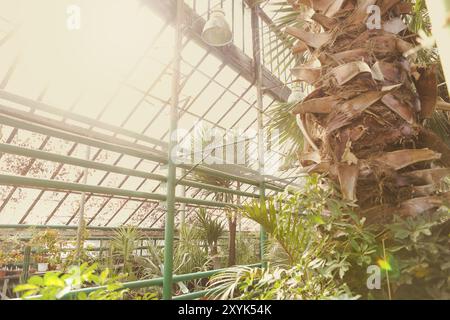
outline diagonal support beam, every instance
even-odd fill
[[[185,29],[185,34],[194,40],[198,44],[208,50],[217,57],[237,72],[241,73],[244,78],[253,84],[256,79],[254,64],[253,60],[249,57],[236,46],[232,44],[222,47],[212,47],[203,42],[201,38],[201,34],[206,21],[189,7],[186,3],[184,6],[184,24],[189,27]],[[287,101],[291,91],[286,85],[273,75],[273,74],[263,66],[262,71],[262,83],[263,91],[279,101]],[[175,16],[176,0],[147,0],[146,3],[161,16],[170,21],[175,21]]]

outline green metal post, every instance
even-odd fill
[[[168,300],[172,299],[173,269],[173,253],[174,231],[175,202],[176,182],[176,166],[174,162],[175,152],[176,146],[178,142],[176,134],[178,117],[178,111],[180,80],[180,67],[181,57],[182,35],[182,23],[184,4],[184,0],[177,0],[176,27],[175,42],[173,71],[172,96],[170,116],[170,138],[168,153],[168,169],[166,205],[167,209],[165,223],[164,271],[163,288],[163,299]]]
[[[264,259],[265,251],[265,247],[267,239],[267,235],[263,227],[261,225],[260,230],[260,254],[262,267],[265,268],[267,267],[267,263]],[[261,207],[266,205],[265,204],[265,186],[264,182],[261,182],[260,193],[260,203]]]
[[[82,192],[97,194],[101,194],[110,196],[127,197],[140,199],[144,199],[160,201],[167,201],[167,195],[163,194],[157,194],[131,190],[116,188],[105,187],[97,185],[86,185],[79,183],[63,182],[63,181],[43,179],[21,176],[17,176],[0,174],[0,185],[11,185],[20,186],[28,188],[34,188],[63,191]],[[191,205],[207,206],[214,207],[231,207],[238,208],[236,205],[228,203],[192,198],[175,197],[175,202],[184,203]]]
[[[0,143],[0,152],[5,152],[7,153],[56,162],[77,166],[85,168],[94,169],[126,175],[140,177],[165,182],[167,181],[167,177],[162,175],[150,173],[143,171],[121,167],[116,165],[112,165],[68,156],[51,153],[45,151],[29,149],[18,146],[8,144]],[[186,186],[210,190],[212,191],[228,193],[241,195],[247,197],[253,197],[257,199],[258,195],[237,190],[234,190],[213,185],[189,180],[183,179],[177,183],[184,186]],[[183,171],[187,171],[184,168]]]
[[[259,11],[259,7],[256,3],[251,9],[252,34],[253,38],[253,57],[255,69],[255,81],[257,92],[257,104],[258,112],[257,116],[258,134],[258,169],[260,177],[259,189],[260,191],[260,202],[261,206],[265,205],[265,201],[264,160],[264,139],[263,132],[264,128],[263,123],[263,115],[264,111],[263,100],[263,89],[261,57],[260,40],[260,31],[258,9]],[[264,252],[266,240],[266,233],[262,225],[260,228],[260,255],[263,268],[265,268],[264,256]]]
[[[90,145],[90,146],[145,159],[153,162],[166,163],[167,159],[166,155],[159,155],[160,151],[152,150],[151,152],[147,149],[143,149],[139,145],[128,142],[120,142],[116,137],[114,144],[110,136],[106,139],[103,134],[99,136],[96,132],[90,132],[87,136],[85,129],[80,129],[73,133],[69,130],[63,130],[62,125],[56,125],[58,122],[53,121],[44,125],[38,124],[35,114],[14,110],[14,113],[20,113],[21,117],[13,116],[8,116],[4,115],[3,107],[0,105],[0,123],[9,126],[50,136],[83,144]],[[190,164],[180,164],[179,167],[189,170],[194,170],[198,172],[202,172],[216,177],[230,179],[244,183],[257,186],[259,181],[242,176],[232,174],[200,165],[195,168]],[[271,184],[266,184],[266,188],[276,191],[283,192],[285,187]],[[55,123],[55,129],[49,125]]]

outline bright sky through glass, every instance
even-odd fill
[[[0,5],[0,90],[47,104],[158,139],[168,141],[169,119],[168,115],[172,72],[170,65],[173,54],[174,29],[148,7],[143,0],[1,0]],[[183,42],[181,71],[182,90],[180,96],[181,117],[178,126],[189,131],[200,121],[222,130],[237,128],[244,130],[256,129],[256,91],[250,82],[195,43],[185,38]],[[0,223],[61,224],[76,224],[79,195],[55,192],[0,186]],[[117,226],[123,224],[132,224],[144,227],[162,227],[162,211],[158,204],[132,200],[94,196],[90,196],[86,204],[86,215],[91,225]],[[55,163],[4,154],[0,159],[0,173],[76,182],[80,182],[81,168],[67,165],[60,167]],[[3,125],[0,132],[0,142],[83,158],[86,147],[68,141],[20,130]],[[95,170],[89,170],[88,184],[162,193],[158,182]],[[156,163],[92,148],[92,160],[150,172],[165,174]],[[248,9],[244,8],[244,19],[237,13],[242,12],[241,2],[236,0],[234,25],[235,31],[234,43],[251,57],[251,33]],[[33,110],[0,97],[0,105],[28,112],[89,129],[86,125],[66,120],[59,116]],[[68,30],[68,6],[76,4],[81,9],[80,29]],[[190,188],[187,192],[188,197],[212,198]],[[198,14],[207,12],[206,1],[196,1]],[[265,95],[263,107],[268,108],[277,102]],[[115,135],[95,127],[96,132]],[[224,1],[226,7],[231,9],[231,1]],[[251,168],[256,169],[256,163],[251,163]],[[251,186],[242,186],[252,192]],[[227,16],[231,24],[231,11]]]

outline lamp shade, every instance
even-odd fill
[[[225,18],[225,14],[223,10],[213,10],[208,21],[205,24],[203,29],[202,36],[203,41],[209,45],[214,46],[224,46],[232,42],[233,36],[229,26]]]

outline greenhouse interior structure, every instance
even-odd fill
[[[440,300],[450,300],[450,85],[450,0],[0,0],[0,300]]]

